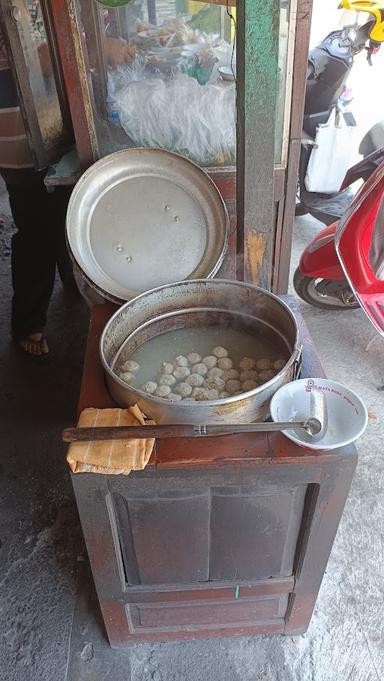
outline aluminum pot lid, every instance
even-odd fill
[[[106,297],[115,302],[127,301],[140,293],[162,285],[182,280],[212,277],[218,271],[226,252],[229,234],[229,220],[224,202],[215,184],[203,170],[188,159],[168,151],[149,148],[134,148],[116,152],[98,161],[84,173],[74,188],[69,204],[66,223],[67,239],[71,255],[84,276]]]

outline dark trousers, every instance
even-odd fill
[[[12,335],[16,341],[28,335],[42,331],[45,325],[48,306],[52,294],[57,266],[63,280],[71,274],[72,269],[65,242],[65,217],[71,190],[66,187],[58,187],[52,192],[48,192],[44,184],[45,171],[38,172],[32,169],[10,171],[1,169],[6,184],[13,218],[17,231],[12,240],[12,274],[13,290],[12,313]]]

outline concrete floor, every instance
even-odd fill
[[[60,437],[61,429],[74,421],[88,314],[83,304],[66,301],[58,284],[50,311],[48,333],[52,353],[47,362],[26,358],[9,344],[8,329],[10,310],[10,221],[3,193],[0,212],[5,214],[5,223],[0,226],[0,283],[2,292],[0,350],[1,458],[0,573],[0,670],[1,681],[105,681],[308,681],[381,681],[384,677],[384,557],[383,538],[384,516],[384,461],[382,450],[384,407],[384,344],[371,327],[362,312],[328,313],[300,304],[329,376],[354,388],[363,396],[370,411],[370,425],[359,445],[359,464],[308,634],[299,638],[266,637],[136,646],[124,653],[112,651],[107,644],[90,575]],[[320,224],[313,220],[301,217],[296,223],[294,259]]]

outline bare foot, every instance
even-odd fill
[[[36,333],[30,335],[23,339],[18,342],[19,347],[29,354],[39,356],[48,354],[49,350],[47,342],[42,333]]]

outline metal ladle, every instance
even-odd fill
[[[327,417],[325,397],[322,392],[312,389],[310,403],[311,416],[306,421],[260,422],[248,424],[188,425],[190,424],[130,426],[68,428],[63,431],[63,441],[69,443],[73,442],[88,441],[116,440],[154,438],[196,438],[210,436],[221,436],[242,433],[272,432],[296,429],[304,430],[311,437],[313,441],[317,441],[323,437],[327,426]]]

